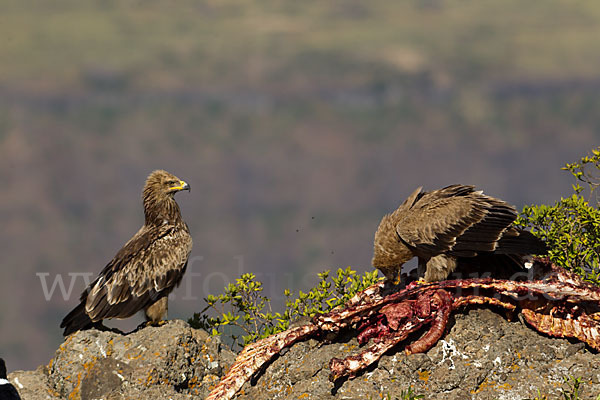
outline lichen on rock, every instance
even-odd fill
[[[560,398],[565,376],[581,377],[584,382],[582,399],[595,398],[600,392],[600,356],[584,344],[540,335],[518,321],[509,321],[495,310],[476,308],[453,315],[449,330],[445,337],[426,353],[406,355],[402,348],[392,350],[366,371],[355,378],[334,384],[329,381],[328,362],[333,357],[342,358],[355,352],[358,345],[355,335],[350,334],[333,343],[325,343],[313,340],[295,344],[283,355],[279,357],[252,383],[246,383],[236,398],[242,400],[270,398],[277,399],[304,399],[389,398],[399,398],[400,393],[410,388],[416,393],[432,399],[474,399],[481,400],[534,398],[539,392],[551,398]]]
[[[411,388],[426,398],[463,399],[467,398],[480,400],[533,398],[540,393],[552,398],[560,398],[564,376],[580,377],[584,382],[581,399],[595,398],[600,392],[600,356],[582,343],[540,335],[517,320],[508,321],[499,309],[473,308],[452,316],[447,335],[426,353],[406,355],[402,348],[391,350],[376,363],[354,379],[333,383],[329,379],[329,359],[354,354],[360,346],[351,331],[329,343],[311,339],[294,345],[269,364],[252,380],[244,385],[236,398],[240,400],[261,399],[308,399],[387,398],[396,399],[402,391]],[[25,399],[160,399],[204,399],[232,364],[236,356],[220,340],[201,330],[192,329],[184,321],[174,320],[160,327],[149,327],[127,335],[106,331],[91,330],[79,332],[67,338],[48,365],[33,371],[15,371],[8,377]]]
[[[180,320],[173,320],[160,327],[148,327],[127,335],[108,331],[88,330],[78,332],[68,337],[56,352],[54,357],[46,367],[37,370],[38,380],[31,382],[28,389],[31,395],[25,398],[38,399],[55,398],[88,400],[101,398],[106,399],[138,398],[143,399],[169,398],[174,399],[188,399],[193,396],[203,398],[218,381],[224,370],[233,362],[234,354],[216,338],[203,331],[190,328],[188,324]],[[18,371],[10,375],[12,379],[24,376],[25,372]]]

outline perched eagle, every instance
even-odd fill
[[[60,326],[64,331],[65,336],[77,331],[101,325],[102,319],[115,318],[128,318],[143,309],[148,322],[156,323],[166,317],[168,295],[181,281],[185,271],[192,246],[192,241],[187,224],[182,219],[179,207],[174,198],[174,194],[183,190],[190,190],[190,185],[164,170],[156,170],[148,176],[143,191],[143,202],[145,218],[144,225],[123,247],[106,266],[80,297],[81,303],[64,318]]]
[[[398,282],[403,264],[414,257],[418,257],[418,275],[429,282],[443,280],[459,266],[468,265],[483,269],[492,265],[496,268],[515,272],[523,269],[524,256],[531,254],[543,254],[546,250],[545,244],[529,232],[516,228],[512,224],[517,217],[516,209],[501,200],[485,195],[480,191],[476,191],[473,186],[452,185],[432,192],[423,192],[419,187],[393,212],[384,216],[375,234],[374,247],[373,266],[381,271],[388,280]]]

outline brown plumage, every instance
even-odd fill
[[[80,297],[81,303],[64,318],[60,326],[64,329],[65,336],[78,330],[87,329],[100,324],[103,319],[114,318],[128,318],[143,309],[149,322],[155,323],[166,317],[167,309],[167,296],[180,283],[186,268],[192,245],[192,241],[187,224],[182,219],[179,207],[173,197],[176,192],[190,189],[188,184],[166,171],[158,170],[151,173],[147,179],[143,191],[143,202],[145,218],[144,225],[123,247],[106,266]]]
[[[423,192],[419,187],[401,204],[397,210],[383,217],[375,235],[374,246],[373,266],[381,271],[389,280],[398,281],[403,264],[414,257],[419,257],[418,275],[429,282],[443,280],[458,267],[463,265],[480,268],[491,267],[515,271],[523,269],[523,257],[530,254],[543,254],[546,250],[545,244],[530,233],[511,226],[517,216],[516,209],[503,201],[486,195],[470,186],[460,185],[453,185],[431,192]]]

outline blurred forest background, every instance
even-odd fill
[[[550,203],[571,193],[571,177],[559,168],[598,146],[600,134],[600,3],[595,1],[447,0],[364,1],[202,0],[126,0],[62,1],[3,0],[0,5],[0,261],[4,277],[0,283],[0,352],[10,369],[30,369],[47,362],[63,339],[58,325],[85,287],[82,272],[95,276],[143,222],[140,195],[144,180],[153,169],[164,168],[190,183],[193,191],[176,196],[195,241],[187,277],[170,302],[170,318],[187,318],[204,307],[203,296],[218,292],[243,272],[254,272],[265,284],[265,294],[280,300],[284,288],[307,290],[322,270],[350,266],[361,272],[370,269],[373,234],[382,215],[396,207],[418,185],[430,190],[452,183],[473,184],[515,205]],[[119,325],[131,329],[143,320],[138,316]],[[64,284],[64,296],[56,278]]]

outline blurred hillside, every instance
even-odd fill
[[[190,183],[193,191],[177,197],[195,240],[189,274],[171,301],[170,317],[186,318],[203,307],[202,296],[219,290],[242,272],[255,272],[265,283],[267,296],[281,296],[284,287],[306,290],[319,271],[351,265],[360,272],[369,268],[373,234],[382,215],[396,207],[417,185],[431,190],[454,182],[473,184],[520,207],[527,203],[549,203],[570,192],[570,177],[558,169],[598,145],[600,136],[600,2],[490,0],[334,1],[159,1],[113,0],[40,2],[32,0],[5,0],[0,5],[0,217],[0,262],[5,273],[0,285],[0,352],[11,369],[29,369],[46,362],[62,339],[57,325],[85,287],[81,273],[97,273],[143,222],[140,194],[145,177],[153,169],[164,168]],[[67,301],[53,283],[58,273],[64,281]],[[131,328],[141,321],[140,317],[123,325]]]

